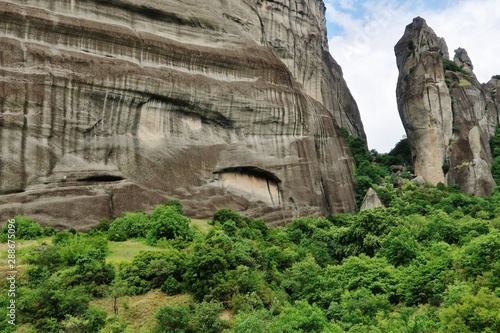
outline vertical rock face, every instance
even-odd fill
[[[418,17],[407,27],[403,36],[395,47],[399,75],[397,89],[398,109],[410,143],[414,159],[416,175],[421,176],[428,182],[433,183],[458,184],[465,193],[479,195],[489,195],[495,185],[489,166],[492,160],[489,141],[498,123],[498,115],[493,100],[474,75],[472,62],[463,48],[456,49],[453,61],[448,60],[447,47],[443,39],[438,37],[422,18]]]
[[[442,60],[444,55],[442,46],[445,42],[436,36],[433,30],[427,26],[425,20],[416,17],[413,23],[407,26],[404,35],[395,47],[399,75],[397,89],[397,97],[398,109],[410,143],[414,160],[415,173],[431,183],[445,182],[445,177],[442,166],[447,157],[448,146],[452,135],[452,128],[453,116],[449,92],[445,82],[445,76]]]
[[[99,218],[115,216],[126,210],[148,209],[170,197],[182,198],[188,215],[207,218],[217,208],[228,207],[278,223],[293,216],[318,213],[351,211],[355,208],[351,156],[337,125],[346,127],[352,134],[365,137],[356,105],[344,82],[340,68],[328,54],[323,2],[319,0],[217,0],[206,2],[192,0],[134,1],[130,0],[92,1],[29,1],[0,1],[0,171],[0,215],[3,220],[17,213],[31,215],[46,224],[84,228],[96,222]]]

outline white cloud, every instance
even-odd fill
[[[332,6],[337,7],[344,10],[354,11],[356,9],[355,0],[332,0],[328,1]]]
[[[417,16],[425,18],[429,26],[433,28],[437,35],[446,39],[451,57],[455,48],[462,47],[466,49],[475,67],[475,72],[480,82],[487,82],[492,75],[500,74],[500,44],[497,37],[500,32],[500,2],[496,0],[469,0],[455,1],[446,8],[437,10],[425,7],[424,2],[416,5],[412,2],[388,1],[383,2],[370,0],[363,1],[364,15],[356,17],[343,11],[339,3],[327,0],[327,20],[343,27],[344,31],[343,36],[333,36],[330,40],[330,52],[342,67],[346,81],[359,106],[370,149],[376,149],[380,152],[387,152],[403,137],[404,131],[397,110],[395,92],[398,74],[393,48],[404,32],[405,27]]]

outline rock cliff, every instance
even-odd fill
[[[328,53],[323,2],[319,0],[217,0],[202,2],[195,0],[91,0],[26,0],[22,1],[0,1],[0,194],[0,218],[4,220],[16,214],[29,214],[44,224],[82,229],[96,223],[99,218],[117,216],[123,211],[149,208],[172,197],[183,200],[187,213],[194,217],[207,217],[217,208],[227,207],[277,223],[294,216],[319,213],[352,211],[355,207],[351,155],[339,130],[339,125],[364,138],[364,133],[357,107],[343,79],[341,69]]]
[[[457,48],[453,61],[449,60],[448,49],[444,40],[438,37],[422,18],[417,17],[407,26],[404,34],[395,47],[399,75],[396,93],[399,111],[412,151],[416,175],[421,176],[430,183],[458,184],[464,193],[478,195],[489,195],[495,185],[489,166],[492,161],[489,140],[494,133],[499,120],[497,109],[487,87],[495,84],[481,85],[474,74],[472,62],[464,49]]]

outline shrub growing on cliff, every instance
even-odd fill
[[[446,72],[448,70],[454,72],[459,72],[465,75],[467,75],[467,72],[466,72],[461,68],[453,61],[447,59],[443,59],[443,67]]]
[[[500,127],[499,125],[496,129],[496,133],[495,134],[490,140],[490,146],[492,154],[494,160],[491,167],[493,177],[498,185],[500,185]]]

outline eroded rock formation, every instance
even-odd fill
[[[328,53],[323,2],[319,0],[217,0],[209,1],[63,0],[28,1],[0,1],[0,194],[0,213],[2,221],[16,214],[30,214],[44,224],[82,228],[94,224],[102,217],[113,217],[126,210],[148,209],[172,196],[183,200],[187,213],[195,217],[207,217],[217,208],[228,207],[278,223],[293,216],[331,212],[348,212],[355,208],[351,156],[337,125],[365,138],[356,105],[344,82],[340,68]]]
[[[370,187],[365,196],[363,200],[362,204],[360,208],[361,211],[371,209],[380,208],[378,207],[385,208],[385,206],[378,195],[373,188]]]
[[[489,166],[492,160],[489,141],[498,123],[498,112],[490,95],[475,77],[471,60],[463,48],[456,49],[453,62],[449,60],[448,49],[443,39],[438,37],[422,18],[418,17],[407,27],[404,34],[395,47],[399,75],[397,89],[398,109],[411,146],[415,167],[415,173],[430,183],[458,184],[466,194],[489,195],[495,185]]]

